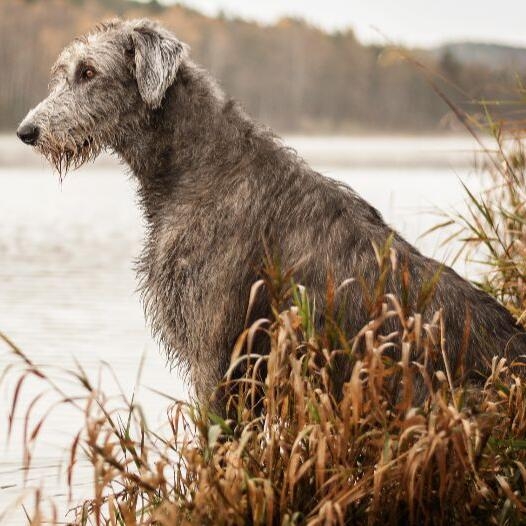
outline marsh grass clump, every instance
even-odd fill
[[[454,233],[446,237],[445,244],[455,239],[460,240],[460,248],[456,257],[462,257],[481,270],[479,279],[474,283],[504,304],[523,325],[526,321],[524,314],[526,310],[526,154],[524,138],[524,119],[517,120],[495,119],[492,114],[493,110],[502,113],[502,106],[506,107],[506,102],[477,101],[480,111],[478,115],[469,115],[440,94],[462,122],[480,146],[477,168],[484,181],[484,190],[479,193],[475,192],[463,183],[466,195],[467,212],[453,214],[444,222],[432,229],[445,228]],[[519,85],[517,95],[524,101],[525,88]],[[523,102],[514,114],[521,117],[524,112]]]
[[[426,324],[418,313],[408,313],[396,297],[381,292],[376,316],[353,337],[342,333],[329,310],[335,287],[329,286],[324,328],[315,330],[316,305],[311,302],[307,291],[269,264],[263,281],[254,288],[265,287],[273,305],[273,319],[258,321],[242,333],[233,352],[232,372],[243,362],[243,376],[224,380],[231,396],[227,419],[189,403],[172,400],[167,411],[168,432],[159,433],[149,429],[141,408],[130,399],[115,407],[82,371],[72,372],[85,391],[85,397],[73,399],[59,392],[61,403],[76,404],[83,415],[83,426],[71,445],[66,483],[72,487],[78,457],[86,457],[92,467],[95,481],[90,499],[73,506],[69,516],[75,524],[229,525],[430,524],[523,524],[526,517],[526,392],[522,379],[509,371],[504,360],[494,359],[491,373],[482,389],[459,385],[447,365],[447,331],[440,311]],[[24,375],[37,375],[43,383],[53,386],[53,380],[10,342],[12,348],[24,361]],[[269,339],[271,351],[266,357],[252,354],[252,343],[257,332]],[[414,406],[414,383],[425,382],[429,393],[424,403]],[[396,266],[396,259],[390,251],[377,251],[381,268]],[[426,363],[436,353],[443,355],[445,368],[430,373]],[[335,385],[333,371],[344,364],[350,373],[343,385]],[[383,330],[390,318],[398,318],[402,330],[390,334]],[[42,513],[37,505],[32,524],[43,524]],[[28,448],[35,434],[28,417]]]

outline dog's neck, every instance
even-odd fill
[[[145,111],[135,118],[126,135],[114,148],[124,161],[130,166],[140,185],[140,192],[147,216],[151,219],[157,209],[168,199],[172,199],[176,193],[181,194],[181,187],[197,190],[206,187],[213,191],[214,181],[232,172],[241,161],[247,162],[247,144],[264,135],[236,104],[228,100],[206,73],[189,61],[181,65],[175,83],[168,89],[161,108],[155,111]]]

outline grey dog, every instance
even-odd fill
[[[235,102],[225,96],[211,77],[188,57],[188,48],[169,31],[148,20],[114,21],[100,25],[91,34],[77,39],[64,49],[52,69],[50,95],[26,115],[17,132],[19,138],[46,156],[61,174],[95,157],[103,149],[110,149],[128,164],[139,183],[140,198],[149,229],[139,267],[146,312],[154,331],[172,359],[186,366],[199,399],[206,403],[229,366],[232,347],[243,328],[251,287],[257,280],[267,251],[277,254],[283,268],[294,269],[295,280],[306,286],[321,313],[325,303],[328,275],[334,283],[350,282],[338,297],[339,306],[345,305],[344,327],[351,335],[367,323],[372,314],[365,304],[365,290],[372,289],[379,277],[374,248],[384,246],[387,240],[407,267],[413,292],[438,275],[435,291],[423,313],[429,317],[442,307],[447,333],[448,360],[455,369],[462,358],[471,372],[487,373],[494,355],[504,356],[511,362],[526,353],[526,338],[508,311],[490,296],[474,287],[451,270],[424,256],[391,229],[378,212],[351,189],[318,174],[268,130],[254,123]],[[387,293],[403,294],[401,279],[394,274],[387,279]],[[264,299],[256,302],[254,316],[269,316],[269,303]],[[468,340],[466,345],[466,320],[470,320]]]

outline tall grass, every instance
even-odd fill
[[[493,140],[494,148],[485,150],[482,167],[484,175],[488,180],[485,190],[480,194],[476,194],[466,187],[467,203],[467,213],[456,215],[443,225],[447,226],[456,225],[457,229],[455,235],[463,241],[461,252],[467,259],[479,266],[482,272],[482,278],[476,284],[505,304],[508,308],[523,324],[526,320],[524,314],[526,310],[526,154],[521,133],[516,130],[512,136],[504,131],[501,125],[490,121],[488,129]]]
[[[188,403],[173,401],[167,411],[170,432],[162,436],[149,429],[140,408],[131,401],[110,410],[107,399],[81,370],[72,372],[85,391],[85,397],[73,399],[59,391],[63,403],[76,404],[82,411],[84,426],[71,444],[66,484],[72,485],[77,459],[83,454],[92,466],[95,480],[91,497],[73,508],[75,524],[235,525],[360,524],[523,524],[526,517],[526,393],[521,379],[508,373],[504,360],[494,359],[492,373],[482,390],[453,389],[447,370],[437,372],[434,379],[427,377],[425,362],[430,352],[445,352],[440,311],[429,324],[423,323],[419,314],[406,315],[396,297],[383,295],[381,313],[350,340],[329,320],[323,331],[314,330],[314,309],[306,290],[288,281],[275,267],[268,270],[265,283],[276,306],[290,303],[290,308],[275,309],[275,317],[245,330],[234,351],[233,366],[242,360],[249,364],[244,378],[235,381],[229,421]],[[334,394],[333,369],[343,355],[352,369],[340,398]],[[41,381],[56,389],[53,378],[33,364],[13,343],[6,340],[25,364],[23,375],[37,375]],[[265,331],[271,343],[271,353],[265,357],[250,354],[254,331]],[[412,407],[413,384],[424,380],[431,393],[420,407]],[[399,318],[403,331],[385,336],[382,328],[387,319]],[[44,524],[42,509],[37,498],[31,524]],[[382,268],[396,264],[388,251],[377,253]],[[396,345],[402,352],[400,361],[389,359],[386,351]],[[264,407],[254,403],[257,388],[265,391]],[[268,372],[263,384],[257,371],[264,363]],[[30,422],[27,443],[29,450],[35,431]],[[394,391],[393,381],[402,387]]]

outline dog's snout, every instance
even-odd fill
[[[23,124],[18,128],[17,132],[17,136],[25,143],[31,145],[35,145],[38,139],[40,131],[37,125],[27,123],[29,124]]]

